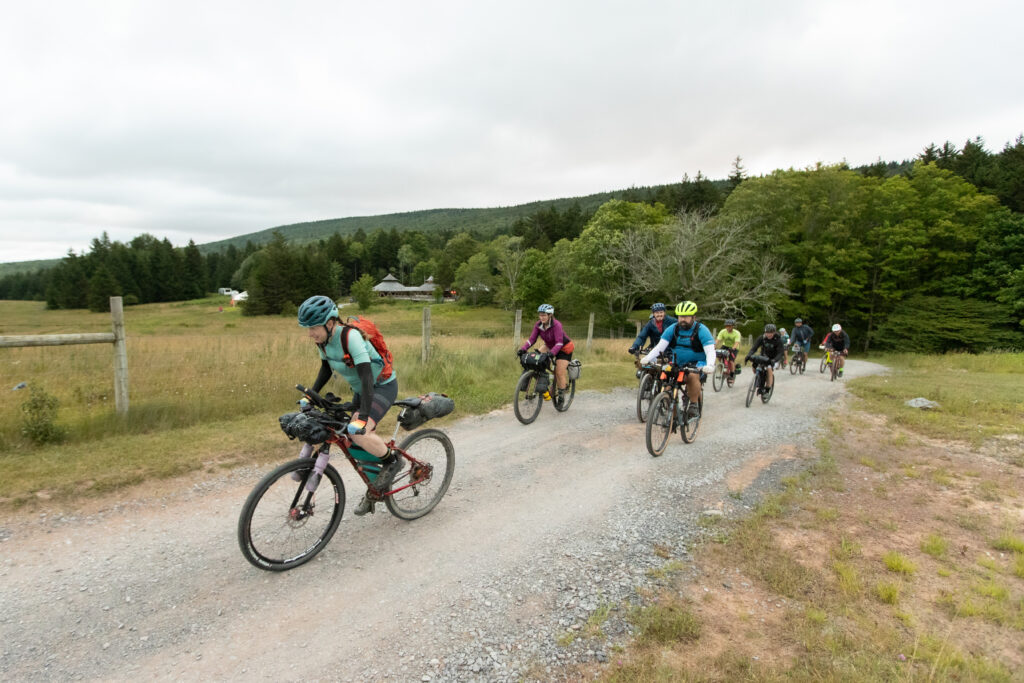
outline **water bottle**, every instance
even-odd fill
[[[313,448],[313,444],[304,443],[300,451],[299,458],[308,458],[312,456]],[[292,480],[297,482],[302,481],[303,475],[301,471],[296,471],[291,474]]]
[[[327,465],[329,460],[329,449],[330,447],[328,443],[323,443],[319,449],[315,465],[312,472],[307,479],[305,489],[310,493],[315,492]]]

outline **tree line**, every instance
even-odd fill
[[[125,245],[101,237],[84,255],[69,254],[56,269],[0,278],[0,298],[45,298],[50,308],[103,307],[109,294],[123,294],[129,303],[191,298],[217,286],[249,290],[246,314],[285,313],[312,293],[365,296],[390,271],[406,284],[420,284],[431,275],[439,285],[456,288],[464,303],[527,307],[549,300],[567,317],[601,310],[606,326],[623,325],[631,310],[657,300],[694,299],[706,317],[764,321],[801,315],[821,326],[840,321],[862,348],[906,346],[923,350],[1020,346],[1024,311],[1024,137],[997,153],[988,152],[978,137],[961,147],[928,145],[915,160],[874,164],[853,169],[844,164],[783,171],[748,179],[738,156],[726,181],[711,181],[701,174],[672,185],[629,189],[591,212],[575,203],[543,207],[514,221],[505,232],[475,231],[360,230],[302,245],[290,244],[277,232],[265,247],[232,248],[203,256],[193,244],[179,250],[146,234]]]

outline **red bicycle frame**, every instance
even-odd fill
[[[347,459],[364,482],[369,492],[379,499],[389,496],[425,481],[430,475],[431,467],[417,460],[403,450],[397,447],[394,438],[387,442],[387,446],[412,463],[410,470],[410,481],[399,487],[383,492],[375,487],[366,474],[359,460],[354,457],[349,450],[348,446],[353,443],[350,437],[346,433],[339,434],[332,430],[332,436],[325,443],[339,446]]]

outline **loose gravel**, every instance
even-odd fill
[[[50,510],[0,519],[0,680],[175,679],[462,681],[558,680],[577,675],[573,665],[609,661],[632,634],[627,614],[643,593],[667,581],[663,567],[671,560],[686,575],[690,550],[704,532],[701,515],[741,515],[807,460],[773,458],[785,446],[811,449],[820,417],[844,395],[842,382],[833,383],[813,370],[803,377],[780,373],[772,402],[743,407],[748,371],[733,389],[714,394],[708,386],[701,432],[693,445],[672,436],[664,456],[652,459],[645,450],[643,426],[635,420],[633,391],[580,392],[568,413],[558,414],[547,404],[533,425],[519,425],[508,408],[446,427],[456,447],[456,470],[448,495],[428,517],[405,523],[380,510],[364,519],[350,515],[362,485],[339,459],[348,494],[346,516],[330,545],[309,565],[279,575],[260,571],[243,561],[235,540],[236,519],[249,489],[274,463],[247,466],[183,484],[135,490],[131,496],[74,512]],[[756,458],[770,463],[742,493],[728,491],[725,477]],[[879,372],[881,366],[850,360],[847,376]]]

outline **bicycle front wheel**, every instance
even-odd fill
[[[830,381],[835,381],[838,374],[839,360],[838,356],[833,359],[831,365],[831,377]]]
[[[746,397],[745,404],[749,409],[757,389],[759,373],[755,367],[753,375]]]
[[[569,409],[569,405],[573,404],[571,399],[575,397],[575,380],[568,380],[569,384],[562,393],[562,397],[558,399],[557,392],[555,398],[550,402],[554,403],[556,412],[563,413]]]
[[[397,447],[409,455],[403,458],[403,469],[394,479],[391,488],[399,490],[383,499],[391,514],[401,519],[412,520],[424,516],[433,509],[445,494],[451,481],[454,468],[454,448],[448,436],[438,429],[425,429],[413,432]]]
[[[762,403],[767,404],[771,398],[774,391],[774,381],[778,381],[775,377],[773,383],[770,388],[765,387],[762,391],[761,396]],[[767,377],[765,377],[765,382],[767,382]]]
[[[654,393],[653,391],[654,379],[652,375],[645,373],[642,377],[639,384],[636,403],[636,411],[638,420],[642,423],[646,420]]]
[[[244,505],[238,522],[237,537],[243,556],[252,564],[261,569],[272,571],[288,570],[309,561],[324,548],[337,529],[343,514],[345,499],[343,482],[336,469],[328,464],[316,491],[311,494],[305,490],[306,479],[313,474],[314,458],[302,458],[283,464],[266,475],[251,492]]]
[[[543,403],[543,397],[537,390],[537,374],[528,370],[522,374],[517,383],[513,404],[515,416],[523,424],[530,424],[535,420],[539,413]]]
[[[682,440],[686,443],[693,443],[696,437],[702,416],[703,402],[703,393],[697,402],[698,408],[698,414],[694,417],[689,417],[689,408],[690,402],[688,398],[684,400],[684,411],[681,416],[682,421],[680,430]]]
[[[799,362],[798,358],[793,358],[789,364],[789,368],[791,375],[795,375],[799,368]]]
[[[712,384],[715,392],[721,391],[725,381],[725,369],[724,364],[719,360],[715,365]]]
[[[657,457],[663,453],[673,426],[674,414],[674,400],[670,391],[666,390],[658,394],[652,401],[650,411],[647,418],[646,433],[646,445],[649,452],[652,456]]]

